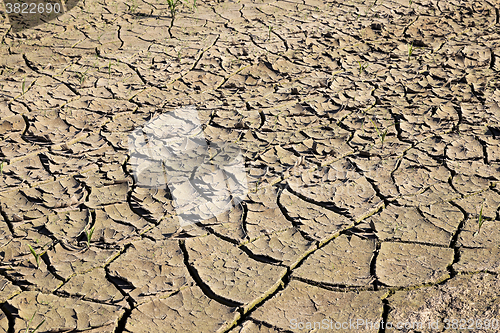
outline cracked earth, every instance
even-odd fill
[[[333,330],[307,328],[305,323],[358,321],[425,322],[424,328],[402,328],[403,332],[498,332],[498,327],[485,325],[500,321],[500,61],[499,1],[462,1],[404,0],[348,1],[284,0],[198,1],[195,9],[182,2],[173,18],[165,1],[86,0],[55,20],[18,33],[10,30],[4,6],[0,6],[0,332],[21,332],[38,327],[37,332],[295,332],[321,332]],[[134,180],[127,138],[133,130],[162,115],[184,106],[195,106],[208,142],[231,142],[243,151],[250,192],[234,209],[196,224],[180,227],[169,188],[143,188]],[[342,331],[393,332],[397,329],[363,326]],[[84,233],[94,227],[89,244]],[[467,321],[453,326],[452,319]],[[426,326],[437,321],[439,328]]]

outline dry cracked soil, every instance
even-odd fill
[[[29,29],[13,31],[4,5],[0,3],[0,332],[217,332],[237,333],[314,332],[499,332],[500,310],[500,34],[498,1],[376,0],[329,1],[307,0],[259,0],[178,2],[174,12],[162,0],[83,0],[65,14]],[[193,223],[181,223],[178,203],[169,186],[142,186],[134,175],[130,133],[189,105],[197,114],[206,142],[230,142],[243,155],[248,193],[228,209]],[[220,191],[220,183],[201,174],[200,192]],[[196,191],[187,192],[181,200],[197,203]]]

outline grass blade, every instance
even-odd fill
[[[483,224],[485,220],[485,219],[483,215],[484,201],[481,207],[478,219],[478,231],[473,234],[474,237],[478,235],[480,231],[481,227]]]
[[[89,230],[85,229],[85,232],[87,240],[87,248],[91,247],[90,246],[90,242],[95,229],[95,226],[94,226]]]
[[[45,319],[43,319],[41,323],[38,325],[37,326],[32,332],[31,330],[31,333],[35,333],[45,321]]]
[[[40,254],[37,254],[35,250],[34,250],[30,244],[27,244],[29,248],[31,253],[34,257],[36,262],[37,269],[39,268],[39,264]]]
[[[35,251],[32,247],[32,246],[28,244],[28,246],[30,250],[30,251],[35,258],[37,255]]]
[[[411,57],[412,54],[414,49],[413,44],[413,43],[409,44],[408,45],[408,61],[410,61]]]
[[[30,331],[30,328],[33,320],[37,312],[35,312],[31,318],[27,326],[25,333],[35,333],[41,326],[45,321],[47,319],[43,319],[41,323],[38,324],[36,328]]]
[[[385,138],[387,134],[388,130],[386,129],[383,134],[382,133],[381,140],[382,146],[383,146]]]
[[[484,221],[483,212],[484,202],[481,207],[479,218],[479,229],[480,229]]]

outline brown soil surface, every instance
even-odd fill
[[[68,3],[72,9],[54,20],[20,32],[10,26],[5,7],[0,3],[0,332],[18,333],[38,327],[37,332],[324,332],[331,331],[388,332],[500,332],[500,5],[498,1],[364,0],[340,1],[294,0],[197,1],[196,8],[179,1],[174,17],[164,0],[88,0]],[[207,143],[226,142],[241,151],[250,192],[232,208],[190,225],[179,212],[179,201],[203,211],[194,192],[167,186],[141,186],[134,175],[135,161],[130,149],[131,133],[187,105],[196,111]],[[222,191],[218,181],[199,170],[192,174],[205,190]],[[180,160],[175,178],[191,170]],[[85,234],[94,229],[89,243]],[[150,169],[143,177],[155,177]],[[383,328],[369,324],[383,322]]]

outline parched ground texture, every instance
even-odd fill
[[[213,1],[199,0],[195,9],[181,2],[173,18],[165,0],[86,0],[58,19],[15,34],[9,28],[4,6],[0,5],[0,260],[0,332],[22,332],[39,327],[37,332],[293,332],[332,331],[330,326],[308,327],[307,323],[389,322],[424,323],[423,327],[400,329],[405,332],[497,332],[500,315],[500,60],[499,1],[374,0],[366,1],[269,0]],[[180,228],[169,189],[139,187],[132,174],[127,135],[159,116],[190,104],[197,109],[209,142],[234,142],[243,152],[251,191],[243,202],[230,211],[200,224]],[[390,332],[398,330],[366,325],[341,331]],[[95,229],[87,248],[85,231]]]

